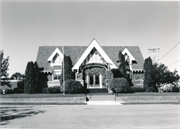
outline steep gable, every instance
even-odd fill
[[[133,64],[132,67],[133,70],[141,70],[143,69],[144,59],[141,52],[139,47],[137,46],[101,46],[101,47],[108,56],[117,67],[116,59],[117,61],[118,57],[118,54],[119,50],[123,51],[126,47],[133,56],[136,60],[137,64]],[[62,53],[62,46],[40,46],[38,52],[36,60],[38,64],[39,67],[43,67],[45,71],[46,70],[52,70],[52,67],[49,66],[49,62],[47,60],[52,54],[55,50],[57,47]],[[73,64],[74,66],[76,63],[87,48],[87,46],[64,46],[64,51],[65,55],[70,56]]]
[[[110,68],[116,68],[115,64],[112,62],[112,61],[100,46],[95,39],[91,42],[91,43],[87,48],[83,54],[82,54],[80,58],[77,62],[72,69],[74,70],[77,69],[75,70],[79,69],[80,66],[88,56],[91,51],[95,48],[99,53],[105,60],[106,62],[110,64]]]

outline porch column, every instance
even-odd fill
[[[89,75],[87,75],[86,77],[87,87],[89,84]]]
[[[75,71],[75,81],[77,78],[77,71]]]
[[[100,89],[101,87],[102,89],[102,75],[100,73],[99,78]]]
[[[95,75],[93,75],[93,85],[95,85]]]

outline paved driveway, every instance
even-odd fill
[[[70,105],[42,106],[18,105],[20,106],[6,105],[0,107],[1,111],[1,128],[71,128],[76,129],[83,128],[87,129],[88,128],[94,129],[92,128],[112,128],[125,129],[123,128],[132,129],[180,129],[180,105],[174,104],[156,104],[152,105],[149,104],[145,105],[116,105],[112,106],[104,105],[100,106],[92,105]]]

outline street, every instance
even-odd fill
[[[174,129],[180,129],[180,106],[177,104],[151,104],[153,105],[147,104],[140,105],[112,105],[114,106],[106,105],[99,106],[95,105],[44,105],[40,106],[22,105],[0,105],[1,113],[1,128],[71,128],[76,129],[83,128],[103,128],[101,129],[108,128],[112,128],[125,129],[123,128],[132,129]]]

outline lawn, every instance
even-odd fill
[[[180,93],[178,92],[164,92],[160,93],[156,92],[137,92],[135,93],[118,93],[118,96],[180,96]]]
[[[50,98],[50,97],[54,98],[59,97],[83,97],[86,95],[84,94],[67,94],[63,95],[62,93],[56,94],[27,94],[21,93],[23,94],[10,94],[0,95],[1,98]],[[176,92],[166,92],[162,93],[152,92],[138,92],[136,93],[118,93],[119,98],[120,97],[125,96],[180,96],[180,93]],[[94,95],[92,94],[99,95],[113,95],[115,94],[99,93],[90,93],[90,94]]]
[[[84,94],[67,94],[63,95],[62,93],[56,94],[26,94],[23,93],[19,94],[8,94],[0,95],[1,98],[50,98],[50,97],[54,98],[61,97],[83,97],[86,95]]]

